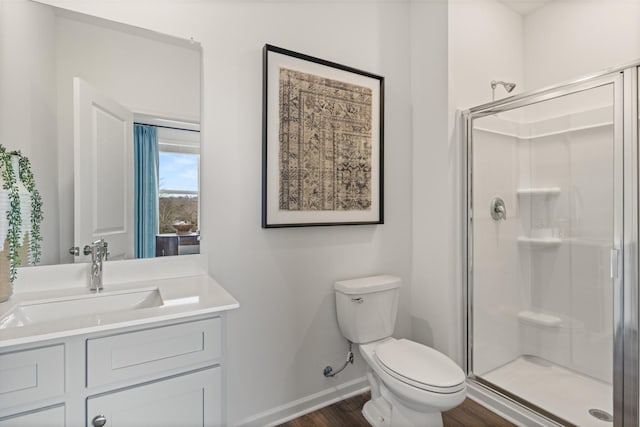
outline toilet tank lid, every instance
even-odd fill
[[[335,290],[344,294],[364,294],[383,291],[392,289],[399,288],[401,284],[401,280],[399,277],[388,275],[379,275],[377,276],[373,276],[347,280],[337,281],[334,285]]]

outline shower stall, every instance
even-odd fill
[[[463,113],[466,172],[465,182],[466,206],[464,232],[466,237],[465,280],[466,365],[471,393],[496,405],[543,425],[638,427],[638,64],[633,64],[588,76],[581,79],[472,108]]]

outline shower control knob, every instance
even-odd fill
[[[106,417],[103,415],[97,415],[99,416],[95,416],[92,421],[92,425],[95,427],[103,427],[105,424],[106,426],[107,421]]]
[[[498,197],[494,197],[490,203],[490,212],[493,219],[497,221],[502,220],[506,220],[506,207],[504,202],[502,198]]]

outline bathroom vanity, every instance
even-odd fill
[[[200,254],[200,234],[170,238],[172,246],[161,252],[162,258],[131,259],[136,256],[134,246],[135,218],[152,217],[153,212],[134,210],[134,177],[133,122],[162,126],[166,132],[156,141],[160,151],[200,153],[202,49],[197,41],[184,39],[32,1],[1,2],[0,36],[10,48],[2,49],[0,72],[3,97],[12,102],[11,114],[0,115],[0,127],[5,135],[21,134],[2,143],[29,156],[45,209],[40,265],[20,269],[12,298],[0,305],[0,426],[213,426],[225,424],[225,312],[238,307],[238,302],[208,275],[207,257]],[[169,127],[192,131],[187,139],[169,131]],[[88,291],[89,282],[104,289],[98,293]],[[192,195],[203,201],[199,183]],[[30,93],[29,102],[15,102]]]
[[[210,426],[225,425],[223,400],[225,311],[238,307],[238,302],[209,276],[198,276],[135,282],[109,286],[101,293],[91,293],[83,288],[49,290],[19,294],[6,303],[0,304],[0,426],[123,426],[142,425],[165,426]]]

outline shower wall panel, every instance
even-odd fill
[[[613,284],[610,275],[610,250],[613,244],[613,218],[609,207],[613,205],[613,143],[612,110],[609,108],[608,118],[604,118],[600,126],[574,133],[570,143],[572,156],[571,169],[572,186],[573,190],[571,232],[571,316],[574,321],[571,346],[571,368],[607,382],[612,382],[613,356]]]
[[[478,171],[476,178],[481,184],[474,189],[474,204],[479,207],[475,210],[474,224],[477,240],[474,250],[476,261],[475,275],[478,281],[482,283],[482,292],[478,292],[475,297],[476,302],[474,347],[477,355],[474,361],[475,372],[488,372],[510,361],[518,355],[518,329],[517,314],[519,310],[522,289],[519,285],[522,279],[518,266],[520,262],[516,240],[519,230],[519,216],[515,192],[519,175],[517,142],[512,129],[504,129],[505,122],[494,121],[474,134],[475,142],[480,149],[474,155],[474,170]],[[507,213],[507,220],[498,222],[494,221],[490,215],[490,200],[496,196],[503,196]]]
[[[609,251],[612,246],[613,224],[611,207],[613,203],[613,135],[611,107],[598,107],[527,123],[528,135],[521,143],[530,154],[529,175],[522,179],[534,188],[557,187],[560,191],[559,195],[522,199],[523,210],[527,208],[529,219],[523,222],[532,236],[551,236],[560,240],[557,246],[529,246],[520,248],[528,252],[531,264],[529,283],[529,303],[525,307],[532,312],[550,314],[560,319],[560,323],[549,326],[520,323],[521,353],[534,355],[610,383],[612,376],[612,306],[611,280],[609,276]],[[610,87],[596,89],[599,97],[611,96]],[[554,111],[552,102],[547,111]]]

